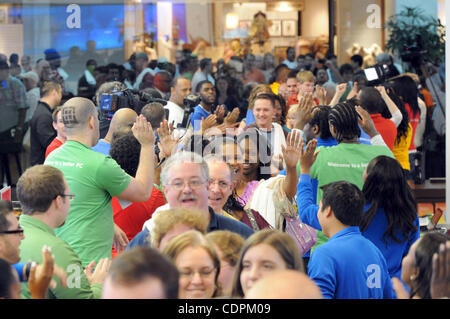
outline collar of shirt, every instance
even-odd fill
[[[55,234],[52,228],[43,222],[31,216],[26,215],[22,214],[20,217],[20,225],[24,228],[31,227],[35,229],[38,229],[47,233],[51,234],[55,237]]]
[[[40,100],[39,99],[39,103],[46,107],[50,113],[52,113],[52,109],[50,107],[47,103]]]
[[[338,232],[329,239],[329,241],[334,240],[338,238],[343,237],[349,235],[353,235],[357,234],[361,235],[361,233],[359,227],[360,226],[350,226],[348,227],[347,227]]]

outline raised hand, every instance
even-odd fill
[[[30,273],[28,283],[29,288],[32,299],[45,299],[46,297],[47,291],[52,280],[53,273],[54,269],[54,258],[51,253],[51,249],[44,245],[42,249],[42,253],[43,261],[39,268],[37,264],[33,264],[30,270]]]
[[[371,138],[379,134],[375,127],[375,126],[371,117],[369,113],[360,106],[355,106],[356,112],[361,116],[358,118],[358,122],[364,132],[366,132]]]
[[[439,248],[439,253],[434,253],[432,261],[432,273],[430,285],[430,292],[433,299],[446,298],[450,298],[450,241],[447,241],[446,244],[441,244]]]
[[[149,147],[148,146],[154,147],[155,138],[151,124],[150,124],[142,114],[137,117],[135,122],[133,125],[132,130],[133,134],[139,142],[143,148],[145,146]]]
[[[224,124],[227,126],[231,126],[231,125],[235,124],[239,116],[240,112],[239,108],[236,107],[226,116],[224,120]]]
[[[159,138],[160,142],[158,142],[158,146],[160,150],[160,156],[159,154],[160,159],[170,157],[176,150],[178,141],[174,137],[174,131],[172,123],[169,125],[167,120],[164,119],[157,131]]]
[[[293,131],[288,134],[286,141],[286,147],[284,147],[284,145],[281,146],[283,155],[282,158],[285,162],[286,168],[291,168],[296,169],[297,162],[298,162],[301,151],[301,146],[300,142],[301,138],[301,133],[298,131]]]
[[[202,116],[201,125],[201,134],[203,134],[209,129],[217,125],[217,116],[214,114],[210,114],[205,120]]]
[[[304,174],[310,174],[310,172],[311,168],[315,161],[320,151],[316,152],[315,152],[317,145],[317,140],[314,139],[308,142],[308,143],[305,150],[303,150],[304,146],[304,142],[302,138],[301,142],[300,151],[300,165],[301,173]]]
[[[298,108],[296,114],[296,122],[294,127],[298,129],[303,130],[304,126],[310,121],[312,117],[312,113],[311,112],[312,110],[315,106],[312,94],[307,94],[299,97],[299,101]]]
[[[326,89],[320,86],[317,86],[315,90],[315,96],[318,100],[319,101],[319,105],[326,105],[326,96],[327,92]]]
[[[102,258],[99,262],[97,266],[94,271],[93,269],[95,265],[95,261],[93,261],[87,266],[86,266],[84,271],[86,276],[88,279],[91,285],[97,283],[102,285],[108,272],[109,268],[111,264],[111,260],[107,258]]]
[[[216,118],[217,122],[221,123],[223,121],[225,114],[225,107],[222,105],[218,105],[214,113],[216,116]]]

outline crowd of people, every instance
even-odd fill
[[[372,85],[364,75],[362,56],[352,56],[350,62],[338,66],[337,57],[331,53],[321,60],[313,54],[296,56],[295,48],[287,48],[286,59],[277,65],[273,54],[234,56],[229,60],[200,59],[189,50],[177,51],[175,64],[163,57],[150,61],[146,53],[134,53],[123,64],[107,63],[91,43],[84,55],[74,48],[64,66],[58,51],[46,50],[45,57],[34,62],[28,56],[0,56],[0,101],[3,112],[0,122],[3,172],[8,173],[9,157],[18,145],[29,145],[29,160],[16,183],[7,173],[7,183],[13,185],[21,210],[15,212],[10,201],[0,201],[0,298],[107,298],[209,299],[214,298],[274,298],[341,299],[450,298],[450,239],[439,231],[421,233],[416,203],[410,185],[424,176],[425,168],[416,163],[424,148],[434,109],[438,107],[421,74],[405,73],[381,53],[377,62],[388,64],[389,80]]]

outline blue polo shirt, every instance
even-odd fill
[[[388,267],[388,271],[391,277],[401,278],[401,268],[403,258],[407,255],[409,250],[412,245],[420,236],[419,218],[417,217],[414,224],[417,228],[416,232],[411,233],[406,239],[401,232],[397,230],[394,235],[403,241],[401,243],[395,242],[390,237],[386,243],[383,237],[388,225],[388,221],[384,209],[379,208],[368,227],[362,233],[363,236],[371,241],[381,252],[385,258]],[[317,217],[317,213],[319,208],[314,197],[314,187],[310,176],[303,173],[297,186],[297,206],[300,218],[303,222],[313,227],[318,230],[322,230]],[[365,205],[364,212],[370,207],[370,203]]]
[[[108,156],[110,155],[109,153],[111,146],[111,144],[103,141],[104,140],[100,139],[97,144],[93,147],[92,148],[93,151],[104,154],[104,155]]]
[[[330,238],[328,242],[318,247],[311,256],[308,266],[308,275],[319,287],[324,298],[331,299],[393,299],[395,296],[387,268],[386,262],[382,254],[376,246],[370,241],[361,235],[358,226],[351,226],[343,229]]]
[[[196,132],[200,130],[201,128],[201,122],[202,118],[206,119],[208,116],[212,114],[212,113],[207,111],[200,105],[199,105],[194,108],[194,112],[191,115],[190,122],[193,128],[194,132]]]

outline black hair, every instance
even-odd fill
[[[334,126],[336,134],[335,138],[339,144],[345,139],[349,139],[350,140],[361,136],[361,131],[358,125],[358,115],[354,107],[351,104],[343,102],[345,103],[339,103],[334,107],[330,111],[328,118],[329,124]]]
[[[204,69],[208,64],[212,63],[211,59],[207,58],[202,58],[204,59],[200,60],[199,65],[201,70],[205,70]]]
[[[341,75],[345,73],[352,73],[353,75],[353,68],[350,64],[346,63],[344,65],[343,63],[339,69],[339,71]]]
[[[262,158],[268,159],[272,158],[272,152],[268,142],[265,136],[255,127],[249,127],[243,132],[238,135],[236,139],[237,143],[240,144],[240,142],[246,139],[249,139],[256,144],[257,149],[258,161],[258,175],[257,180],[265,179],[266,180],[271,177],[270,170],[271,160],[267,160],[269,161],[263,163]]]
[[[329,106],[323,105],[317,105],[319,106],[315,106],[311,112],[313,112],[313,116],[309,122],[309,124],[312,128],[315,125],[317,125],[319,129],[320,134],[320,138],[325,140],[330,138],[332,137],[329,126],[328,121],[328,117],[331,109]],[[318,110],[314,112],[315,108],[316,109]]]
[[[280,105],[282,112],[280,120],[282,126],[286,124],[286,120],[287,112],[286,102],[284,98],[280,95],[274,95],[274,99],[280,103]]]
[[[363,194],[357,186],[347,181],[338,181],[319,187],[323,190],[322,203],[322,210],[328,207],[330,207],[338,221],[347,226],[359,226],[363,213],[364,205],[365,203]]]
[[[373,114],[381,113],[381,111],[387,107],[387,106],[381,95],[379,91],[373,87],[365,87],[361,89],[361,91],[359,97],[360,106],[365,109],[368,113]]]
[[[355,62],[361,67],[363,63],[363,57],[361,55],[357,55],[357,54],[350,57],[351,61]]]
[[[407,136],[409,127],[409,116],[407,111],[403,102],[399,97],[394,91],[392,88],[386,88],[386,91],[388,95],[394,103],[395,103],[402,115],[402,120],[398,126],[397,128],[397,132],[396,143],[399,143],[402,138]],[[392,116],[386,104],[386,106],[384,109],[381,113],[383,117],[387,118],[391,118]]]
[[[87,59],[86,66],[93,65],[97,65],[97,64],[96,60],[92,59],[89,59],[88,61]]]
[[[296,78],[296,76],[298,72],[299,71],[293,70],[289,72],[287,76],[288,80],[290,78]]]
[[[203,80],[201,81],[197,84],[195,89],[195,93],[199,93],[201,90],[203,85],[207,83],[209,83],[214,86],[209,80]]]
[[[141,148],[141,145],[132,133],[118,137],[114,138],[111,143],[110,155],[125,172],[131,176],[136,176],[137,168],[138,168]]]
[[[417,278],[413,282],[410,297],[411,298],[417,295],[423,299],[432,299],[430,288],[430,284],[433,270],[432,263],[433,255],[439,252],[439,246],[446,243],[449,239],[449,237],[438,232],[434,232],[432,233],[427,233],[420,238],[420,242],[416,245],[415,253],[416,267],[418,267],[419,271]]]
[[[361,232],[368,228],[379,209],[383,209],[387,220],[387,227],[383,235],[383,239],[387,246],[390,238],[393,242],[402,243],[410,239],[411,235],[417,231],[417,227],[414,224],[417,218],[417,204],[413,194],[409,186],[405,175],[401,166],[397,160],[387,156],[381,155],[371,160],[367,167],[367,176],[363,188],[363,192],[366,200],[370,205],[363,217],[360,226]]]
[[[11,288],[12,284],[16,281],[13,271],[15,271],[9,263],[3,259],[0,258],[0,298],[3,298],[8,299],[12,297],[11,294]]]
[[[415,82],[411,77],[407,76],[403,76],[398,78],[393,81],[393,88],[397,94],[401,97],[404,103],[408,103],[414,115],[421,112],[418,103],[418,96],[419,92],[417,86]]]

